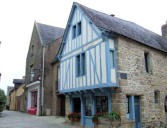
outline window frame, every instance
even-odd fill
[[[155,90],[154,93],[154,103],[156,104],[160,104],[160,91],[159,90]]]
[[[76,31],[77,27],[76,24],[72,26],[72,39],[75,39],[76,37]]]
[[[82,25],[80,20],[77,24],[77,35],[76,33],[77,36],[81,35],[82,29]]]
[[[72,39],[74,39],[81,35],[82,33],[82,22],[80,21],[78,22],[72,26]]]
[[[151,53],[147,52],[144,52],[144,57],[145,67],[145,71],[148,73],[150,73],[150,69],[149,60],[149,54]]]
[[[76,77],[84,76],[86,72],[86,53],[84,52],[76,56]]]

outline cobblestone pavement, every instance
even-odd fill
[[[72,126],[66,123],[64,123],[65,121],[66,120],[62,117],[49,116],[45,116],[39,117],[41,116],[35,116],[24,113],[12,111],[5,111],[1,113],[0,114],[0,128],[78,128],[73,126]]]

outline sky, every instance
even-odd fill
[[[33,29],[34,21],[54,26],[65,28],[70,12],[73,2],[77,2],[94,9],[108,14],[113,14],[117,17],[130,21],[134,22],[156,33],[161,35],[161,26],[166,23],[167,19],[167,0],[75,0],[77,1],[69,0],[0,0],[0,41],[2,42],[0,46],[0,73],[2,74],[0,82],[0,88],[6,91],[8,86],[13,86],[13,79],[18,79],[22,78],[25,74],[26,58]]]

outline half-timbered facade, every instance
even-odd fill
[[[98,112],[106,112],[111,113],[112,111],[120,113],[121,121],[120,127],[126,128],[157,127],[165,127],[165,123],[167,119],[167,104],[167,86],[166,88],[167,82],[166,78],[167,76],[167,68],[166,64],[167,60],[167,40],[165,34],[167,28],[165,24],[162,28],[162,36],[152,32],[134,23],[124,20],[118,18],[113,15],[109,15],[86,7],[78,3],[74,3],[67,24],[60,49],[57,57],[60,61],[59,74],[59,92],[66,95],[66,114],[73,112],[81,113],[81,125],[93,127],[92,116]],[[107,123],[101,127],[107,127]]]
[[[93,126],[91,116],[95,114],[97,111],[95,103],[96,100],[99,100],[99,104],[103,99],[106,104],[104,106],[104,110],[98,109],[99,112],[111,112],[111,87],[116,87],[118,86],[116,70],[116,65],[115,38],[111,36],[112,37],[105,36],[100,29],[95,26],[78,6],[74,4],[69,18],[66,30],[64,36],[63,40],[63,44],[61,48],[61,55],[60,72],[59,76],[60,78],[60,82],[59,91],[70,96],[70,106],[71,112],[81,112],[82,117],[81,119],[83,125]],[[80,110],[74,110],[75,106],[72,105],[81,106]],[[85,110],[84,108],[85,105]]]

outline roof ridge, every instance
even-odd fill
[[[117,34],[122,35],[126,37],[134,40],[141,43],[151,47],[167,53],[167,39],[164,38],[160,35],[154,32],[139,25],[133,22],[122,19],[114,16],[114,17],[107,14],[103,12],[101,12],[85,6],[79,3],[75,2],[74,5],[78,6],[87,16],[97,27],[104,30],[109,32],[113,32]]]

